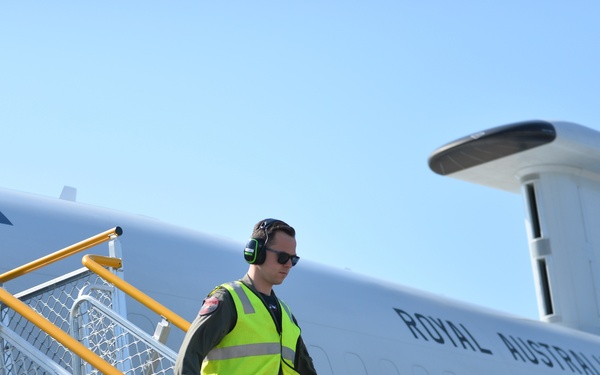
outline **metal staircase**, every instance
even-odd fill
[[[142,375],[161,374],[172,374],[176,353],[163,344],[172,324],[185,331],[190,327],[188,322],[123,280],[117,273],[121,266],[120,248],[116,239],[123,232],[117,227],[1,275],[0,283],[19,277],[34,270],[104,242],[108,242],[110,256],[87,255],[83,257],[84,267],[13,296],[4,289],[0,287],[0,375],[43,374],[138,374]],[[135,299],[163,318],[152,337],[126,319],[126,294]]]

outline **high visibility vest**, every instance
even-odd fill
[[[241,282],[237,281],[221,285],[231,293],[237,312],[237,322],[234,328],[207,355],[203,362],[201,374],[240,375],[278,375],[281,367],[284,375],[300,375],[294,370],[295,350],[301,331],[293,321],[290,309],[283,301],[279,301],[282,317],[282,334],[278,333],[272,316],[262,299]]]

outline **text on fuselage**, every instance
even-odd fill
[[[571,373],[587,375],[600,375],[600,355],[585,354],[578,350],[573,350],[557,345],[504,333],[496,332],[495,338],[500,340],[514,361],[545,367],[558,369]],[[487,345],[482,345],[483,341],[477,339],[470,329],[466,325],[447,319],[443,319],[420,313],[410,313],[401,309],[393,308],[396,313],[402,320],[414,339],[432,342],[442,345],[450,345],[456,348],[486,355],[496,355],[489,347],[491,343],[487,337]]]

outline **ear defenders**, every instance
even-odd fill
[[[270,218],[263,220],[259,227],[260,230],[264,230],[266,237],[265,239],[259,238],[250,238],[245,247],[244,252],[244,257],[246,261],[250,264],[255,264],[259,265],[265,262],[266,257],[266,253],[265,246],[268,241],[268,231],[271,225],[280,220]]]

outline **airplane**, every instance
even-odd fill
[[[366,276],[359,275],[303,259],[290,278],[277,289],[277,294],[291,306],[319,374],[390,375],[600,374],[600,269],[598,265],[600,205],[600,132],[564,121],[533,120],[496,127],[463,137],[438,148],[430,155],[429,166],[434,173],[522,195],[525,202],[525,218],[541,321],[532,320]],[[139,215],[134,215],[76,202],[76,190],[67,186],[59,199],[0,188],[0,281],[5,292],[16,299],[29,301],[44,293],[49,301],[34,307],[52,323],[59,320],[53,306],[76,316],[75,308],[65,304],[66,283],[81,273],[81,256],[102,253],[122,260],[122,265],[107,268],[158,304],[188,322],[194,319],[208,291],[225,281],[239,279],[248,267],[242,260],[243,243],[215,237]],[[24,328],[28,323],[8,305],[12,300],[1,293],[0,340],[4,351],[0,368],[0,374],[43,373],[91,373],[96,369],[79,363],[75,354],[33,328]],[[171,361],[160,369],[132,356],[133,349],[117,349],[119,355],[129,358],[126,365],[120,364],[117,373],[172,373],[172,361],[185,335],[185,323],[176,326],[135,297],[114,294],[123,317],[110,315],[113,326],[94,334],[108,336],[113,344],[124,340],[118,333],[130,324],[139,336],[159,342],[148,355],[171,357]],[[108,242],[88,248],[22,275],[12,270],[116,227]],[[74,287],[82,305],[90,286]],[[97,288],[100,293],[115,290],[110,282]],[[71,318],[72,325],[84,324],[93,318]],[[90,346],[97,336],[90,336],[77,341]],[[60,326],[62,330],[74,335],[79,329]],[[324,287],[341,293],[322,293]],[[117,354],[112,354],[105,360],[111,362]],[[63,365],[71,360],[77,365]]]

